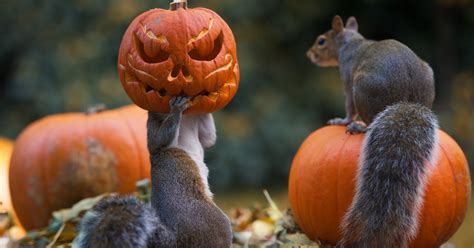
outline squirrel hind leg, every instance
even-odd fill
[[[160,222],[155,212],[150,206],[143,203],[134,197],[120,197],[114,196],[103,199],[87,212],[81,222],[79,228],[79,234],[74,241],[74,247],[99,247],[103,248],[112,247],[147,247],[151,237],[155,234],[156,229]]]
[[[354,79],[353,98],[356,110],[362,121],[368,125],[370,125],[378,114],[385,110],[385,108],[395,103],[402,101],[404,96],[394,94],[387,90],[387,80],[377,75],[367,74],[360,74]]]

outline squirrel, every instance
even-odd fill
[[[351,206],[344,216],[340,228],[342,237],[337,246],[344,247],[407,247],[418,231],[418,214],[423,202],[425,182],[437,159],[438,138],[437,134],[438,120],[431,110],[434,99],[434,81],[433,72],[429,65],[418,57],[410,48],[395,40],[374,41],[365,39],[358,31],[358,25],[354,16],[348,19],[345,28],[341,17],[336,15],[332,21],[332,29],[319,36],[312,47],[308,50],[307,55],[313,63],[322,67],[339,67],[340,75],[344,83],[346,99],[345,105],[346,117],[328,120],[330,125],[345,125],[349,134],[366,132],[362,147],[356,181],[356,191]],[[358,115],[366,125],[355,120]]]
[[[216,131],[212,114],[198,115],[181,115],[192,104],[189,97],[179,96],[170,99],[170,114],[164,114],[149,112],[147,127],[148,148],[150,153],[152,190],[151,197],[151,206],[141,202],[134,197],[111,197],[103,199],[85,214],[80,224],[78,237],[74,241],[74,247],[207,247],[231,247],[232,233],[230,220],[215,203],[207,181],[208,169],[204,162],[204,149],[213,146],[216,141]]]

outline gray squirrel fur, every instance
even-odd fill
[[[436,159],[437,139],[437,120],[435,115],[427,108],[421,105],[403,102],[389,106],[384,111],[380,113],[370,125],[364,142],[358,175],[356,193],[350,208],[346,214],[342,223],[343,239],[340,243],[341,247],[407,247],[409,241],[417,235],[418,225],[418,214],[423,202],[424,189],[425,183],[431,169],[429,163],[433,164]]]
[[[434,100],[434,83],[433,72],[427,63],[420,59],[406,46],[396,40],[373,41],[367,40],[357,32],[358,25],[354,16],[348,19],[345,28],[342,19],[336,15],[332,22],[332,29],[319,36],[307,55],[313,63],[323,67],[338,66],[345,87],[346,101],[346,117],[332,119],[328,123],[332,125],[346,125],[349,133],[367,132],[362,149],[357,178],[356,193],[352,203],[343,220],[340,228],[342,237],[338,244],[339,247],[407,247],[410,241],[418,232],[418,212],[423,203],[424,186],[427,178],[437,158],[437,119],[430,109]],[[365,122],[368,128],[356,121],[357,115]]]
[[[148,148],[150,152],[152,184],[151,206],[140,202],[133,197],[116,197],[103,199],[91,210],[87,212],[80,225],[78,238],[73,242],[75,247],[207,247],[211,248],[230,247],[232,239],[232,233],[230,220],[214,203],[207,184],[207,168],[203,161],[195,161],[196,157],[203,160],[203,149],[214,145],[216,139],[214,122],[211,114],[199,116],[182,116],[182,112],[191,105],[188,97],[175,97],[170,102],[170,115],[149,112],[148,125]]]
[[[85,214],[80,224],[80,231],[78,236],[74,242],[74,247],[147,247],[149,239],[152,237],[157,227],[161,225],[159,220],[154,211],[149,204],[145,204],[141,202],[136,198],[131,196],[123,197],[114,196],[105,198],[99,202],[89,211]],[[107,230],[105,236],[102,230]],[[125,223],[121,226],[119,223]]]

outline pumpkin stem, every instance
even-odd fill
[[[170,3],[170,10],[173,10],[174,11],[180,8],[187,9],[187,0],[172,0],[174,1]]]
[[[99,113],[104,111],[108,109],[107,108],[105,104],[101,103],[99,104],[98,104],[88,107],[88,108],[85,113],[86,115],[90,115]]]

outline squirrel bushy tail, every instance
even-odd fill
[[[418,223],[418,213],[423,201],[425,181],[430,170],[428,162],[434,165],[436,159],[437,139],[437,119],[430,109],[419,104],[407,103],[397,103],[386,108],[383,112],[379,113],[370,126],[365,138],[358,173],[358,179],[355,197],[349,210],[343,218],[341,247],[407,247],[410,240],[417,233]]]
[[[172,245],[172,237],[171,233],[165,226],[161,225],[160,221],[153,208],[150,205],[143,203],[133,196],[123,197],[114,196],[105,198],[96,204],[91,210],[86,213],[81,222],[79,229],[79,235],[74,241],[73,247],[105,248],[120,247],[155,247],[158,240],[167,244]]]

